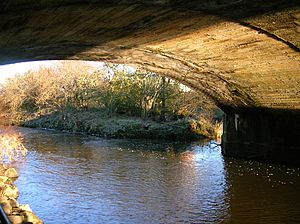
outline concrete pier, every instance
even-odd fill
[[[296,112],[257,112],[227,113],[224,117],[224,131],[222,141],[222,152],[224,156],[246,159],[251,159],[255,160],[286,164],[300,165],[300,114]]]

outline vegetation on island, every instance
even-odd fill
[[[43,67],[9,79],[0,88],[0,106],[1,116],[11,124],[31,127],[50,128],[78,132],[84,132],[96,135],[110,137],[175,139],[184,140],[205,137],[214,137],[216,130],[220,128],[220,110],[202,95],[171,79],[154,74],[118,65],[105,65],[100,69],[96,69],[86,63],[80,62],[75,63],[67,62],[61,62],[57,66],[48,68]]]

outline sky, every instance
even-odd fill
[[[9,78],[13,77],[18,74],[23,74],[29,70],[35,70],[40,69],[38,68],[42,66],[45,67],[49,67],[54,66],[60,61],[55,61],[51,60],[53,61],[39,61],[25,62],[6,65],[4,65],[0,66],[0,84],[4,83],[7,78]],[[88,64],[96,69],[103,69],[104,62],[98,62],[86,61]],[[136,71],[136,68],[119,64],[117,68],[121,70],[125,69],[127,72],[132,73]],[[185,91],[189,91],[192,90],[188,87],[181,84],[181,88]]]
[[[5,82],[6,79],[14,76],[17,74],[23,74],[29,70],[35,70],[39,69],[40,66],[47,67],[55,66],[58,61],[33,61],[31,62],[27,62],[17,63],[13,64],[5,65],[0,66],[0,84]],[[85,62],[87,63],[93,67],[98,68],[103,68],[103,63],[101,62]]]

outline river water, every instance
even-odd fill
[[[16,183],[20,191],[19,202],[24,204],[28,203],[36,214],[48,224],[55,223],[65,224],[76,223],[130,223],[134,224],[205,223],[300,223],[300,169],[292,167],[237,160],[223,157],[219,147],[206,141],[186,144],[173,142],[138,140],[110,140],[89,136],[21,128],[17,130],[24,136],[24,143],[29,150],[28,156],[23,160],[18,162],[17,166],[21,175]]]

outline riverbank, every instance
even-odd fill
[[[32,211],[29,205],[22,205],[18,203],[17,199],[19,195],[19,191],[14,182],[18,177],[19,175],[15,169],[11,167],[7,167],[4,165],[0,164],[0,186],[1,190],[0,197],[0,202],[2,209],[5,213],[12,224],[30,223],[35,224],[43,224],[43,221],[38,218]]]
[[[122,116],[108,117],[96,111],[81,111],[79,112],[58,113],[59,112],[48,115],[44,115],[33,119],[27,119],[26,121],[18,123],[17,125],[33,128],[45,128],[75,132],[81,132],[102,137],[113,138],[134,138],[176,140],[192,140],[206,138],[213,138],[215,134],[214,126],[204,120],[197,121],[187,118],[174,121],[162,122],[157,122],[150,120],[144,120],[139,118]]]

